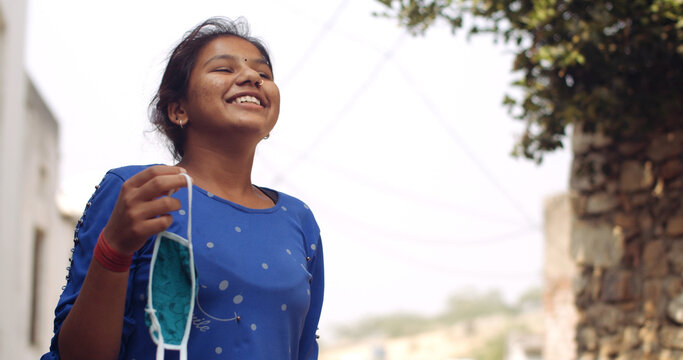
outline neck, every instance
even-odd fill
[[[245,151],[245,147],[226,149],[194,142],[189,139],[186,143],[184,155],[178,166],[185,168],[198,186],[220,197],[251,208],[266,208],[273,205],[272,201],[252,185],[251,174],[255,151],[255,146]]]

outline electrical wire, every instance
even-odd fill
[[[369,246],[376,252],[384,257],[389,257],[395,259],[399,262],[430,270],[443,274],[447,274],[457,276],[479,276],[485,278],[502,278],[513,279],[526,278],[540,276],[541,274],[538,270],[530,271],[514,271],[509,269],[504,271],[485,271],[453,266],[445,266],[439,263],[433,261],[429,261],[415,256],[417,252],[406,253],[401,251],[395,246],[383,242],[379,240],[382,236],[375,234],[370,234],[346,223],[342,226],[334,226],[338,224],[333,222],[332,227],[336,228],[335,233],[362,246]],[[306,194],[304,190],[290,183],[287,185],[298,194]],[[321,209],[316,208],[316,212],[321,213],[330,210],[324,207]],[[328,227],[327,231],[332,230]]]
[[[330,121],[325,126],[314,139],[312,143],[302,151],[294,159],[285,169],[289,172],[305,160],[314,149],[322,143],[322,142],[343,119],[361,97],[361,96],[374,81],[386,63],[393,57],[395,52],[405,40],[407,33],[403,32],[377,62],[368,76],[365,80],[354,92],[334,118]],[[274,184],[278,185],[282,183],[286,177],[284,172],[279,172],[273,179]]]
[[[419,84],[413,79],[408,70],[403,67],[399,62],[395,61],[395,64],[403,71],[400,71],[405,80],[409,83],[411,88],[420,98],[438,122],[447,132],[453,140],[456,145],[462,150],[465,155],[469,157],[479,170],[510,203],[526,221],[530,226],[539,227],[539,225],[532,217],[527,214],[525,209],[521,205],[502,185],[498,180],[478,158],[473,151],[460,136],[447,119],[437,110],[437,106],[426,96],[424,92],[420,90]]]
[[[380,192],[406,201],[414,204],[432,208],[442,209],[459,216],[483,220],[499,224],[503,223],[508,224],[519,222],[519,218],[506,217],[500,216],[492,216],[491,212],[480,209],[469,207],[463,207],[451,200],[440,197],[432,197],[412,191],[408,191],[394,186],[390,183],[380,183],[369,177],[347,168],[340,167],[336,162],[326,161],[310,155],[307,160],[310,164],[314,165],[316,169],[325,170],[327,173],[331,172],[370,189],[374,192]],[[276,169],[276,165],[260,153],[259,156],[259,162],[264,162],[270,165],[267,167],[271,169]],[[278,147],[291,149],[293,148],[287,144],[279,144]]]
[[[284,80],[280,83],[283,87],[287,86],[290,82],[302,69],[310,57],[314,54],[318,47],[333,28],[337,20],[348,3],[348,0],[342,0],[332,14],[317,33],[317,35],[309,45],[309,47],[303,53],[294,66],[288,73]]]

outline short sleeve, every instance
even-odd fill
[[[121,177],[109,171],[98,186],[88,202],[84,211],[75,228],[73,255],[68,271],[67,282],[61,295],[55,310],[54,333],[50,347],[50,352],[44,355],[41,359],[59,359],[58,340],[58,335],[63,322],[71,309],[79,293],[89,267],[95,245],[99,234],[108,221],[118,197],[123,181]],[[132,330],[129,320],[124,319],[123,335]]]
[[[308,265],[308,269],[312,276],[310,287],[311,295],[311,300],[305,321],[299,346],[299,360],[314,360],[318,359],[318,355],[317,330],[322,308],[324,289],[324,267],[322,243],[319,235],[316,241],[309,244],[307,249],[311,259]]]

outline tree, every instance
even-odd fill
[[[442,321],[446,323],[452,323],[475,319],[486,315],[497,314],[504,314],[509,315],[514,313],[515,309],[511,306],[505,303],[501,293],[496,290],[492,290],[485,292],[480,292],[473,289],[464,289],[450,296],[447,301],[447,310],[441,317]]]
[[[336,329],[337,335],[349,339],[357,340],[377,335],[396,337],[412,335],[438,328],[493,315],[518,315],[523,309],[525,304],[533,305],[539,298],[537,289],[529,289],[518,299],[516,305],[510,305],[505,302],[500,292],[495,290],[479,291],[473,288],[465,288],[453,294],[448,298],[445,311],[435,316],[425,316],[409,313],[396,313],[371,317],[366,318],[356,323],[344,326],[340,326]]]
[[[506,42],[514,42],[519,48],[512,68],[523,76],[513,84],[522,89],[523,97],[517,100],[507,95],[504,100],[514,117],[526,122],[526,130],[519,139],[514,152],[539,162],[543,160],[543,154],[561,147],[567,125],[581,121],[584,131],[601,131],[611,138],[632,137],[662,129],[669,130],[683,127],[683,94],[683,1],[677,0],[377,0],[388,8],[381,15],[397,19],[399,23],[415,34],[422,34],[438,20],[446,20],[454,32],[464,26],[463,18],[472,17],[469,34],[492,33]]]
[[[580,320],[566,327],[575,339],[575,354],[565,351],[548,355],[556,359],[613,358],[680,358],[683,354],[683,229],[683,41],[683,0],[378,0],[388,8],[382,15],[393,18],[416,35],[425,33],[436,21],[445,20],[455,32],[466,26],[470,34],[485,32],[494,34],[495,38],[518,46],[512,69],[522,76],[513,84],[522,90],[521,98],[504,98],[514,117],[526,122],[526,130],[516,144],[515,153],[541,163],[544,153],[560,148],[569,124],[573,124],[573,159],[569,198],[572,209],[569,254],[579,267],[570,292]]]

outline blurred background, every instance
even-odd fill
[[[22,308],[33,320],[22,322],[20,334],[30,333],[34,355],[46,351],[51,333],[52,312],[66,275],[73,226],[68,222],[78,218],[96,185],[108,169],[131,164],[173,163],[165,145],[148,124],[147,108],[160,79],[167,55],[185,32],[209,16],[246,17],[253,33],[269,46],[282,101],[279,121],[274,132],[258,149],[253,178],[256,185],[271,187],[300,198],[312,208],[322,230],[326,267],[326,293],[319,333],[323,359],[384,359],[387,353],[379,339],[416,334],[459,322],[464,339],[476,328],[510,329],[502,319],[489,314],[519,314],[530,308],[539,308],[544,261],[543,206],[546,197],[565,191],[569,175],[570,153],[564,150],[549,154],[541,166],[509,155],[524,125],[511,117],[501,103],[506,93],[515,93],[509,84],[518,77],[511,72],[512,50],[485,35],[467,39],[464,31],[454,36],[446,25],[438,24],[424,36],[412,37],[393,20],[372,15],[383,8],[374,1],[192,1],[123,1],[105,3],[81,0],[3,0],[4,40],[14,52],[4,53],[4,81],[5,91],[28,89],[28,111],[15,106],[15,112],[37,117],[33,123],[6,125],[3,130],[36,133],[35,127],[46,129],[48,141],[34,136],[25,144],[38,170],[32,175],[9,177],[13,169],[19,171],[27,161],[4,153],[4,187],[25,186],[25,190],[7,196],[40,195],[34,188],[44,186],[46,196],[34,202],[42,208],[55,206],[62,219],[6,234],[34,239],[34,247],[3,243],[2,259],[9,274],[19,262],[34,263],[34,271],[15,275],[26,281],[10,290],[25,297]],[[21,215],[4,208],[7,224],[22,223],[22,214],[35,217],[41,212],[25,208]],[[39,279],[34,274],[36,268],[60,268]],[[471,341],[488,350],[487,339]],[[349,350],[348,344],[363,344],[361,349]]]

